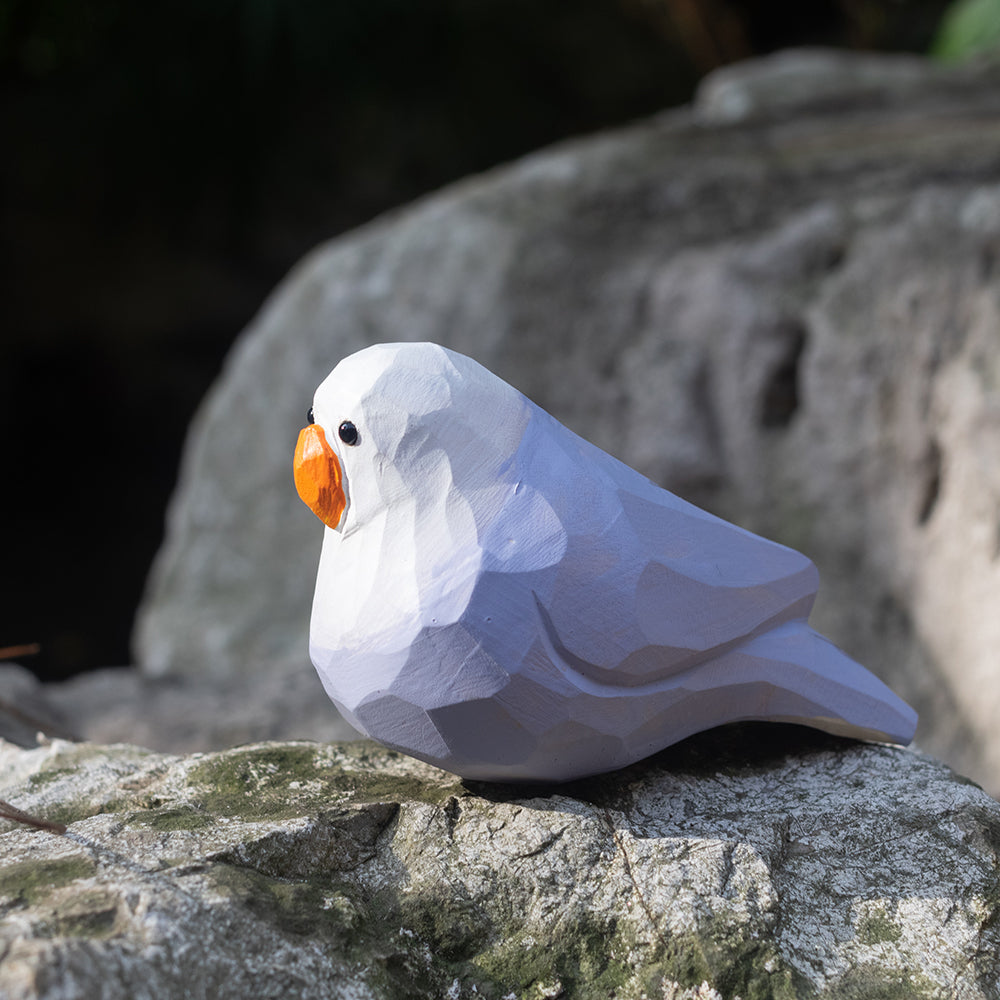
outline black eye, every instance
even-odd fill
[[[307,415],[307,420],[310,425],[315,424],[313,409],[310,405]]]
[[[346,444],[350,446],[357,445],[359,438],[359,434],[355,425],[350,421],[343,421],[338,428],[338,434],[341,440]]]

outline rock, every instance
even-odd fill
[[[933,100],[941,84],[953,91],[961,77],[953,69],[949,74],[924,58],[914,55],[854,52],[844,50],[794,49],[730,66],[706,77],[699,88],[696,102],[701,119],[720,124],[747,121],[757,117],[774,118],[784,113],[800,113],[806,110],[871,110],[871,106],[913,101],[915,97],[923,104]]]
[[[130,748],[56,743],[33,750],[0,749],[3,797],[30,811],[70,824],[64,838],[18,827],[0,834],[0,994],[12,1000],[271,997],[695,997],[998,996],[1000,804],[928,757],[896,748],[848,742],[795,727],[757,724],[716,729],[618,774],[549,789],[473,784],[370,744],[263,743],[181,758]]]
[[[73,739],[77,737],[67,721],[67,715],[60,710],[49,688],[39,682],[30,671],[13,662],[0,662],[0,742],[5,741],[24,747],[37,746],[39,733],[46,736]]]
[[[70,680],[45,686],[46,701],[60,717],[74,719],[76,729],[89,741],[101,743],[127,742],[182,753],[208,750],[262,739],[303,737],[326,740],[349,739],[358,735],[331,707],[313,670],[304,670],[288,675],[279,672],[232,678],[207,678],[147,677],[132,668],[110,668],[79,675]]]
[[[803,52],[734,67],[710,78],[694,106],[594,138],[568,143],[450,189],[316,250],[292,272],[241,338],[192,429],[169,525],[136,627],[136,657],[146,675],[242,687],[248,677],[309,674],[305,635],[322,527],[294,495],[290,467],[293,444],[317,382],[341,357],[375,341],[430,339],[474,356],[577,431],[689,500],[809,554],[819,565],[823,584],[814,624],[908,698],[922,715],[919,742],[1000,792],[1000,686],[994,681],[1000,624],[995,608],[1000,575],[1000,310],[995,290],[1000,244],[1000,71],[995,66],[951,71],[911,58]]]

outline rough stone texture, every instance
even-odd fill
[[[618,774],[550,789],[462,784],[453,776],[369,744],[264,743],[212,754],[174,757],[126,746],[102,747],[58,742],[29,751],[0,747],[1,795],[19,806],[70,824],[65,838],[15,827],[0,834],[0,995],[11,1000],[339,997],[418,998],[664,997],[759,998],[825,997],[992,998],[1000,997],[1000,880],[997,869],[1000,804],[929,758],[896,748],[847,742],[794,727],[750,725],[708,732]]]
[[[819,563],[823,583],[814,623],[915,705],[924,720],[917,740],[998,791],[1000,688],[995,679],[1000,632],[1000,320],[1000,70],[985,67],[948,73],[913,58],[790,53],[724,71],[709,81],[694,106],[623,130],[561,146],[457,186],[315,251],[289,276],[241,339],[194,425],[162,550],[137,627],[137,658],[148,677],[209,675],[239,692],[248,676],[308,672],[305,637],[321,528],[291,488],[290,462],[295,437],[317,382],[345,355],[375,341],[430,339],[472,355],[580,433],[686,498],[751,529],[799,548]]]

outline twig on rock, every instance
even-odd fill
[[[0,660],[9,659],[15,657],[34,655],[38,654],[41,648],[39,643],[28,643],[24,644],[0,647]]]
[[[67,832],[67,828],[64,824],[48,820],[26,813],[0,798],[0,818],[23,824],[61,836]]]

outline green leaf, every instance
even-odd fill
[[[931,47],[931,54],[938,59],[955,62],[966,61],[982,53],[1000,50],[1000,0],[956,0],[946,11]]]

